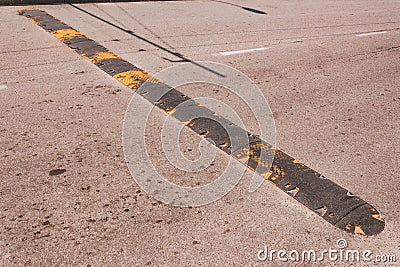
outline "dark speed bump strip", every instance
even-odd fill
[[[330,223],[348,232],[365,235],[374,235],[383,231],[385,224],[378,211],[366,202],[330,180],[281,151],[216,114],[207,108],[197,104],[182,93],[154,79],[151,75],[128,62],[101,45],[43,11],[32,9],[26,9],[19,12],[47,31],[105,72],[133,90],[158,107],[179,120],[195,132],[211,141],[220,149],[237,159],[245,165],[309,208]],[[150,82],[154,86],[137,89],[146,81]],[[275,155],[271,169],[269,160],[271,153]],[[207,115],[200,117],[193,116],[197,114]],[[186,107],[181,108],[183,102]],[[234,148],[232,144],[239,144]]]

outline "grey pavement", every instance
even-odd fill
[[[259,262],[256,253],[266,245],[271,249],[322,250],[335,247],[338,239],[347,239],[349,249],[370,250],[375,254],[396,254],[399,262],[400,258],[399,134],[400,126],[400,1],[389,1],[260,1],[186,1],[80,4],[79,7],[142,37],[138,39],[69,5],[37,6],[98,42],[142,69],[154,73],[179,63],[180,58],[164,50],[177,52],[194,61],[214,61],[236,68],[251,78],[264,94],[274,114],[278,147],[375,206],[385,218],[386,228],[380,235],[369,237],[349,234],[334,227],[266,181],[255,193],[246,192],[252,173],[248,170],[238,186],[221,200],[199,208],[176,208],[158,202],[143,192],[132,178],[124,161],[121,137],[124,115],[133,92],[24,17],[16,15],[19,7],[0,7],[0,133],[0,199],[0,266],[330,266],[348,266],[340,261],[308,262]],[[147,133],[149,154],[162,173],[169,177],[191,185],[211,180],[223,170],[230,157],[218,151],[214,165],[203,173],[190,175],[172,168],[160,153],[160,131],[167,114],[155,109],[150,119]],[[250,113],[238,98],[221,88],[189,86],[181,89],[191,97],[209,96],[236,107],[246,119]],[[190,159],[198,157],[197,145],[201,138],[190,131],[184,130],[180,147]],[[55,169],[66,169],[62,175],[50,176],[49,172]],[[371,263],[357,262],[352,266],[371,266]],[[260,14],[239,7],[241,6],[265,12]],[[245,125],[252,129],[254,123],[250,118]],[[242,52],[253,48],[266,48],[260,51]],[[220,53],[237,51],[229,56]],[[156,48],[150,41],[166,49]]]

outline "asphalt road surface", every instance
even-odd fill
[[[236,188],[221,199],[208,205],[191,208],[177,208],[159,202],[141,190],[132,177],[125,162],[121,136],[125,112],[134,93],[28,19],[17,14],[22,7],[0,7],[0,178],[0,266],[268,266],[382,266],[379,262],[346,262],[326,258],[323,262],[279,260],[275,254],[273,262],[259,260],[256,254],[266,246],[271,250],[316,250],[338,249],[337,240],[347,240],[347,249],[372,252],[372,257],[397,255],[397,263],[386,263],[396,267],[400,259],[399,165],[400,94],[400,2],[395,0],[381,1],[360,0],[346,1],[182,1],[36,6],[83,33],[133,64],[153,74],[184,61],[213,61],[235,68],[251,78],[263,93],[274,115],[277,147],[373,205],[380,211],[386,222],[385,231],[375,236],[352,235],[336,228],[268,182],[252,193],[247,192],[252,173],[248,170]],[[197,185],[216,178],[226,167],[229,156],[215,149],[216,157],[212,166],[203,172],[190,175],[171,166],[163,156],[160,135],[166,114],[156,109],[149,118],[146,133],[148,152],[161,174],[185,185]],[[227,103],[246,119],[249,112],[239,99],[224,89],[211,86],[183,86],[180,90],[192,97],[206,96]],[[198,147],[201,137],[188,130],[183,130],[179,148],[188,158],[195,159],[200,155]],[[256,128],[249,118],[245,125],[250,129]]]

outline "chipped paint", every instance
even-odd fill
[[[321,216],[324,216],[327,211],[327,207],[323,206],[325,207],[321,207],[315,210],[315,212]]]
[[[84,55],[83,56],[93,63],[96,63],[103,60],[110,59],[119,59],[121,58],[117,55],[111,52],[97,52],[94,56],[90,57],[88,57]]]
[[[166,112],[170,115],[172,115],[176,110],[169,107],[169,108],[166,109]]]
[[[29,20],[35,23],[35,24],[40,26],[41,24],[41,22],[37,21],[37,17],[31,17],[33,18],[29,18]]]
[[[268,172],[264,172],[260,174],[264,179],[269,179],[270,175],[271,177],[272,171],[270,170],[266,171]]]
[[[281,168],[275,165],[273,165],[272,168],[274,172],[275,173],[280,176],[285,176],[285,171]]]
[[[246,163],[249,159],[249,156],[243,156],[237,159],[241,162],[241,163],[246,164]]]
[[[354,234],[358,234],[366,236],[364,235],[366,235],[364,231],[360,225],[356,224],[354,230]]]
[[[381,214],[372,214],[372,216],[373,218],[378,220],[384,222],[384,219],[379,215]]]
[[[84,37],[85,37],[83,34],[76,30],[71,28],[72,29],[66,29],[58,30],[51,33],[58,39],[63,42],[67,40],[69,40],[77,36]]]
[[[302,165],[300,166],[306,166],[304,164],[295,159],[292,161],[294,164]]]
[[[301,190],[297,187],[296,187],[293,189],[286,192],[294,197],[296,196],[296,194]]]
[[[144,71],[140,70],[131,70],[121,73],[119,73],[113,76],[116,79],[128,87],[135,90],[139,88],[141,84],[147,80],[151,77],[151,75]]]

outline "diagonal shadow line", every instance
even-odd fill
[[[159,36],[152,31],[143,24],[128,13],[122,8],[117,4],[115,5],[133,20],[144,28],[148,31],[156,38],[159,40],[165,45],[169,47],[169,49],[176,49],[170,45],[166,42]],[[123,27],[127,28],[127,26],[119,20],[118,20],[115,18],[108,12],[101,8],[97,5],[94,5],[94,6],[109,17],[115,21],[120,25]],[[189,62],[186,60],[172,60],[165,57],[162,57],[162,59],[175,63],[180,62]]]
[[[150,33],[155,37],[158,39],[171,49],[176,49],[169,44],[169,43],[164,40],[157,34],[149,28],[144,24],[140,22],[141,21],[137,19],[128,12],[117,3],[116,2],[116,6],[124,13],[134,21],[140,25],[146,30]]]
[[[266,15],[267,13],[261,10],[256,9],[243,6],[242,6],[235,4],[226,2],[219,0],[212,0],[212,1],[221,3],[234,6],[253,13],[258,14]]]
[[[187,58],[181,54],[177,52],[171,51],[171,50],[151,41],[143,37],[136,34],[132,31],[119,26],[90,12],[79,7],[71,3],[67,3],[74,8],[91,16],[105,23],[118,29],[135,37],[139,39],[160,49],[161,50],[171,54],[179,58],[183,61],[185,62],[189,62],[195,65],[216,75],[220,77],[221,77],[225,78],[226,76],[205,66],[202,65]]]
[[[161,42],[170,49],[176,49],[170,45],[159,36],[146,26],[137,19],[136,19],[131,15],[124,9],[116,3],[115,4],[116,8],[117,7],[131,19],[138,24],[144,28],[144,29],[150,33]],[[121,22],[121,21],[119,18],[118,20],[112,15],[104,9],[99,6],[100,5],[94,4],[93,6],[95,7],[103,13],[123,27],[128,28],[125,23]]]

